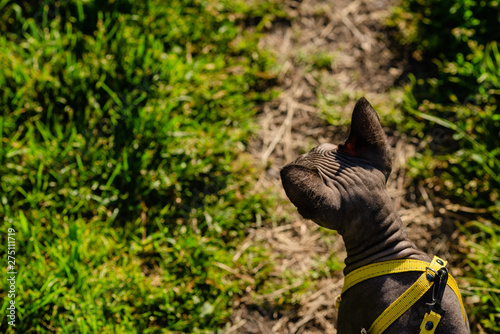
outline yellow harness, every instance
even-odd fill
[[[452,276],[448,274],[446,267],[448,262],[435,256],[430,264],[424,261],[407,259],[395,260],[371,264],[360,268],[346,275],[342,293],[337,299],[337,303],[341,303],[341,296],[351,287],[367,279],[385,275],[413,271],[421,271],[423,273],[412,286],[411,286],[397,299],[386,309],[380,314],[367,331],[364,328],[361,333],[378,334],[382,333],[397,319],[405,312],[431,288],[435,282],[439,283],[441,276],[445,276],[442,283],[440,295],[435,299],[439,299],[437,306],[440,310],[440,299],[446,285],[450,287],[458,298],[461,306],[464,322],[467,323],[464,307],[459,289],[456,282]],[[439,311],[431,306],[429,312],[426,313],[420,327],[420,334],[433,334],[442,316]]]

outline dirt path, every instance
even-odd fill
[[[278,77],[283,92],[278,100],[264,106],[259,118],[261,133],[251,144],[251,153],[267,168],[258,181],[257,187],[271,188],[283,201],[276,205],[276,217],[283,217],[273,226],[266,226],[251,230],[246,243],[259,244],[270,248],[274,267],[271,277],[278,289],[265,294],[256,295],[254,291],[248,291],[248,296],[234,303],[235,312],[227,333],[335,333],[336,314],[335,299],[344,283],[340,268],[318,275],[313,274],[324,269],[325,263],[343,261],[345,252],[341,238],[334,233],[319,228],[312,222],[303,220],[288,202],[280,184],[279,171],[283,165],[320,143],[327,142],[338,143],[346,138],[352,109],[358,97],[366,96],[379,112],[391,112],[397,104],[402,89],[389,92],[404,71],[405,61],[398,60],[393,52],[389,38],[383,27],[383,20],[388,17],[393,0],[372,1],[368,0],[305,0],[301,1],[287,1],[287,10],[292,19],[291,23],[281,22],[273,24],[261,42],[261,46],[275,53],[281,66]],[[429,253],[450,257],[449,247],[450,239],[455,239],[453,216],[435,217],[438,210],[429,200],[424,187],[413,184],[405,175],[405,164],[414,153],[417,143],[387,128],[395,154],[392,172],[388,187],[410,235],[417,245]],[[293,295],[294,308],[280,306],[280,295]],[[308,292],[294,295],[295,289],[306,284]],[[329,118],[334,120],[337,126],[330,125]]]

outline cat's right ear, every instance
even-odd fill
[[[350,134],[346,142],[339,146],[339,152],[347,154],[351,156],[366,158],[375,167],[382,171],[387,179],[391,171],[391,150],[385,133],[381,125],[380,121],[376,112],[370,104],[365,98],[360,98],[356,104],[353,111],[352,117]]]

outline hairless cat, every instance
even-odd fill
[[[304,218],[309,219],[326,228],[336,230],[343,238],[347,252],[344,272],[345,276],[358,274],[364,269],[375,264],[398,266],[402,263],[425,263],[423,272],[409,270],[377,276],[359,281],[342,293],[339,305],[337,328],[339,334],[368,333],[384,311],[397,299],[410,299],[406,310],[395,316],[382,331],[386,333],[469,333],[469,326],[458,289],[453,289],[446,282],[448,275],[443,265],[440,271],[430,268],[431,258],[421,250],[408,238],[396,209],[386,189],[386,182],[391,172],[391,150],[377,114],[365,97],[357,102],[353,112],[350,133],[346,142],[340,145],[322,144],[281,169],[281,177],[286,194]],[[422,283],[430,285],[417,297],[407,294],[423,274]],[[439,314],[440,321],[425,320],[437,297],[439,303],[434,312]],[[439,277],[443,283],[438,290]],[[431,283],[425,281],[426,276]]]

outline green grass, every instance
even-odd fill
[[[30,333],[59,332],[188,332],[212,330],[225,324],[229,316],[233,297],[243,291],[249,283],[236,277],[224,267],[240,268],[249,257],[266,258],[263,249],[253,248],[235,263],[231,259],[245,232],[267,209],[268,196],[251,188],[257,171],[245,151],[248,138],[254,130],[253,117],[257,104],[271,98],[273,58],[256,47],[260,30],[267,21],[283,12],[274,2],[248,4],[242,1],[123,1],[48,1],[33,5],[29,2],[0,2],[0,58],[3,65],[0,71],[0,134],[1,216],[5,218],[1,236],[0,253],[7,254],[7,227],[16,229],[16,332]],[[7,284],[4,278],[0,284],[0,329],[7,330]],[[251,23],[253,34],[243,27]]]
[[[478,305],[470,311],[470,316],[472,320],[481,324],[485,331],[497,334],[500,330],[500,288],[498,283],[500,279],[500,226],[487,222],[472,221],[460,228],[466,237],[466,244],[468,247],[468,260],[467,262],[471,269],[471,274],[469,280],[471,284],[469,291],[465,293],[465,296],[476,296]]]

